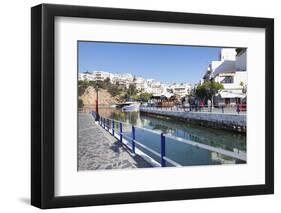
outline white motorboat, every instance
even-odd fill
[[[126,106],[125,104],[122,108],[122,111],[126,112],[139,111],[140,107],[140,103],[134,102],[126,102]]]

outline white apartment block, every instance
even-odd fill
[[[236,49],[234,48],[222,48],[221,51],[220,55],[220,59],[221,61],[230,60],[236,60]]]
[[[82,73],[78,73],[78,80],[83,80],[94,81],[94,77],[92,73],[90,72],[86,72]]]
[[[168,87],[169,91],[172,91],[172,93],[181,97],[182,97],[186,96],[190,94],[192,89],[192,85],[187,83],[182,83],[176,84],[177,83],[173,84]]]
[[[161,84],[161,82],[160,81],[156,81],[153,79],[148,79],[147,82],[147,87],[146,92],[151,93],[154,95],[158,94],[162,94],[166,92],[165,89],[165,85]]]
[[[148,88],[148,84],[146,80],[142,77],[135,77],[134,82],[133,82],[135,85],[137,90],[139,91],[146,92]]]
[[[111,73],[103,71],[94,71],[93,74],[94,81],[103,81],[108,78],[111,80],[113,76],[112,75]]]
[[[127,88],[129,88],[129,85],[133,83],[134,78],[133,75],[132,75],[128,73],[125,73],[121,74],[113,74],[113,76],[111,80],[112,83],[117,84],[117,83],[126,87]]]
[[[245,89],[247,86],[247,70],[246,65],[247,53],[246,49],[240,49],[237,53],[235,48],[222,48],[220,55],[220,61],[212,61],[209,66],[203,78],[204,80],[208,80],[212,79],[224,85],[224,89],[220,91],[217,95],[214,100],[218,105],[235,105],[240,102],[246,97],[246,93]]]
[[[110,79],[112,78],[112,74],[108,72],[100,71],[87,72],[89,71],[82,73],[78,73],[78,79],[80,80],[97,81],[103,81],[108,78]]]

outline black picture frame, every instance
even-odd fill
[[[220,197],[270,194],[274,193],[274,20],[269,18],[262,18],[216,15],[185,13],[157,11],[122,9],[95,7],[42,4],[31,8],[31,204],[37,207],[45,209],[50,208],[70,207],[113,204],[147,202],[205,198],[215,198]],[[209,188],[187,189],[122,193],[64,196],[57,197],[54,195],[55,183],[54,157],[55,121],[55,105],[54,64],[55,56],[54,52],[55,48],[54,43],[54,21],[57,16],[72,17],[109,19],[154,22],[230,26],[258,28],[264,28],[266,33],[265,63],[265,93],[266,95],[265,100],[266,104],[265,109],[266,120],[265,129],[265,184],[257,185],[229,186]]]

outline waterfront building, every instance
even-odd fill
[[[147,86],[144,92],[150,93],[154,95],[157,94],[161,94],[165,92],[165,87],[160,81],[156,81],[153,79],[147,79],[146,82]]]
[[[186,96],[191,94],[192,86],[191,84],[187,83],[175,83],[171,85],[170,85],[168,89],[170,91],[174,94],[179,96],[182,97]]]
[[[201,82],[209,80],[213,80],[220,83],[224,86],[224,89],[218,92],[218,94],[214,97],[214,101],[215,105],[227,105],[234,106],[241,103],[246,99],[247,77],[247,73],[246,60],[247,54],[246,49],[238,48],[222,48],[219,57],[220,57],[220,61],[212,61],[209,65],[205,74],[203,77]]]

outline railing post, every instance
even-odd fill
[[[123,134],[122,129],[122,123],[121,122],[119,123],[120,127],[120,141],[119,139],[121,146],[122,144],[122,137],[123,139],[122,134]]]
[[[164,158],[165,156],[165,152],[166,154],[165,149],[165,137],[163,133],[161,133],[161,167],[165,167],[166,166],[166,162]]]
[[[222,113],[224,113],[224,105],[222,105]]]
[[[114,120],[112,120],[112,134],[114,137]]]
[[[108,118],[106,119],[107,123],[106,121],[107,125],[107,130],[109,131],[110,124],[109,126],[109,124],[110,120]]]
[[[132,126],[132,153],[135,154],[135,128],[136,127]]]
[[[237,106],[237,110],[236,110],[239,115],[240,112],[240,107],[238,103]]]

